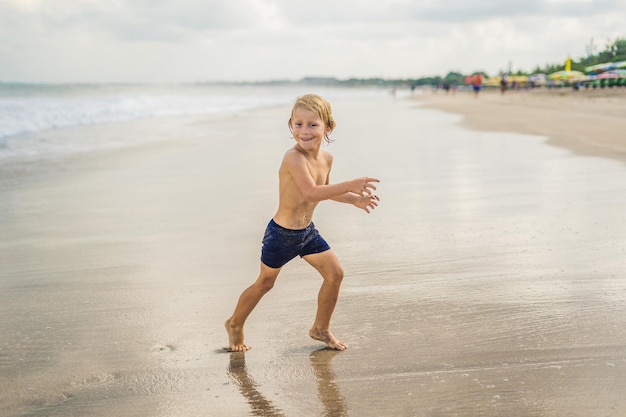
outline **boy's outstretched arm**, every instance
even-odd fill
[[[380,182],[377,178],[363,177],[334,184],[315,185],[313,181],[310,187],[301,187],[304,196],[311,202],[327,200],[343,201],[347,203],[363,205],[364,201],[370,201],[374,197],[373,193],[376,189],[375,182]],[[357,197],[361,198],[354,201],[352,196]]]
[[[329,177],[326,178],[326,183],[322,185],[317,185],[307,166],[304,156],[296,152],[291,152],[286,155],[283,161],[283,165],[290,173],[302,194],[308,201],[315,202],[338,198],[343,195],[349,193],[365,196],[372,196],[372,192],[376,190],[375,183],[380,182],[377,178],[363,177],[334,184],[329,184]],[[329,163],[329,170],[332,163],[332,159]]]
[[[378,205],[380,198],[376,195],[362,195],[349,192],[331,199],[335,201],[343,203],[351,204],[365,211],[369,214],[371,210],[375,209]]]

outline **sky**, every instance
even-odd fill
[[[368,78],[375,77],[389,79],[443,76],[452,71],[465,74],[482,70],[493,76],[507,69],[531,71],[539,65],[564,63],[568,56],[575,59],[604,50],[608,43],[626,36],[626,0],[320,0],[312,1],[290,0],[0,0],[0,82],[173,82],[298,80],[304,77]]]

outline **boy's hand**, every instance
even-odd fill
[[[372,183],[381,181],[379,179],[367,177],[357,178],[359,179],[352,180],[352,187],[351,191],[362,196],[366,197],[372,197],[372,191],[376,190],[376,186]]]
[[[372,210],[377,207],[380,200],[378,196],[374,195],[362,195],[357,197],[357,200],[354,205],[359,208],[363,209],[365,211],[369,214],[371,209]]]

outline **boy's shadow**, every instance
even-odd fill
[[[323,349],[314,351],[310,355],[310,359],[316,380],[318,393],[318,397],[322,403],[326,416],[343,417],[348,415],[348,408],[345,400],[335,382],[335,375],[330,363],[333,357],[340,352],[334,350]],[[245,363],[245,353],[231,353],[228,369],[228,376],[235,383],[251,409],[252,415],[257,416],[272,417],[285,416],[284,412],[258,390],[258,386],[256,382],[248,372]]]
[[[318,397],[322,404],[325,412],[324,416],[335,417],[343,417],[348,415],[348,407],[345,398],[341,393],[335,381],[335,374],[330,362],[340,351],[325,348],[314,351],[310,354],[310,359],[317,382]]]
[[[284,416],[282,410],[274,405],[271,401],[265,398],[258,390],[258,386],[254,379],[248,373],[245,363],[245,354],[233,352],[230,356],[230,362],[228,368],[228,376],[235,383],[251,409],[252,415],[256,416],[273,417]]]

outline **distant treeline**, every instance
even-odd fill
[[[263,82],[243,83],[236,84],[273,85],[298,84],[335,87],[386,87],[415,86],[449,84],[464,84],[466,77],[471,74],[462,74],[458,72],[450,72],[444,76],[437,76],[417,78],[397,79],[371,78],[361,78],[339,79],[331,77],[307,77],[298,81],[280,80],[275,80]],[[618,39],[608,44],[605,49],[597,54],[591,54],[578,60],[572,59],[571,69],[583,72],[586,67],[600,63],[622,61],[626,60],[626,39]],[[512,75],[529,75],[537,73],[548,74],[565,69],[565,61],[555,64],[547,64],[543,66],[538,66],[533,70],[529,72],[521,70],[512,73]],[[477,71],[487,78],[501,74],[489,74],[483,71]]]
[[[585,68],[594,65],[609,62],[613,62],[626,61],[626,39],[616,39],[614,42],[607,44],[604,50],[596,54],[591,54],[576,61],[577,60],[572,59],[571,68],[573,70],[585,72]],[[554,72],[559,71],[564,69],[564,62],[557,64],[547,65],[544,67],[536,67],[535,70],[529,73],[519,72],[519,75],[529,75],[535,73],[544,73],[548,74]]]

